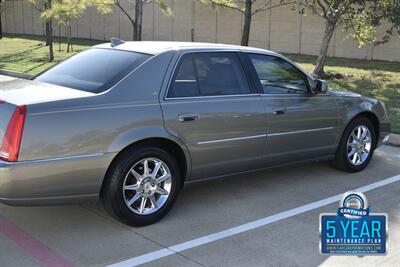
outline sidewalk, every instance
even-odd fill
[[[390,134],[388,139],[385,143],[385,144],[393,146],[400,147],[400,134],[392,134],[394,133]]]

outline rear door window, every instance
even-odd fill
[[[249,86],[238,56],[235,52],[212,52],[200,53],[194,53],[186,54],[181,58],[174,75],[168,94],[168,98],[186,97],[207,96],[240,95],[250,93]]]

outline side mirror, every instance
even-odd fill
[[[326,81],[317,79],[316,81],[315,79],[314,87],[313,89],[314,93],[318,94],[325,93],[328,91],[328,83]]]

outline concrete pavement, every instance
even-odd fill
[[[400,148],[383,146],[376,153],[370,166],[362,172],[354,174],[345,173],[334,170],[326,163],[318,163],[275,169],[243,175],[187,184],[170,214],[159,223],[141,228],[131,228],[116,221],[107,215],[99,203],[95,203],[75,206],[31,207],[11,207],[0,205],[0,225],[4,225],[4,221],[8,221],[19,230],[13,235],[8,232],[10,228],[0,230],[0,266],[42,266],[46,264],[33,253],[47,251],[47,256],[61,259],[76,266],[103,266],[117,263],[178,244],[244,224],[252,221],[279,213],[341,193],[354,188],[369,184],[400,174]],[[148,262],[144,266],[336,266],[344,265],[367,266],[383,265],[394,266],[400,261],[400,233],[400,181],[371,191],[366,194],[374,212],[387,212],[389,217],[389,246],[387,255],[363,257],[321,256],[318,249],[319,240],[318,221],[320,212],[336,212],[337,203],[325,206],[245,232],[192,248],[172,255]],[[38,242],[37,250],[32,252],[24,246],[24,242],[33,242]],[[18,231],[25,233],[27,240],[18,240],[21,235]]]

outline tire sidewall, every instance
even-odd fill
[[[138,226],[142,226],[154,223],[158,221],[167,214],[172,207],[178,195],[180,186],[181,178],[177,162],[169,153],[157,147],[139,147],[122,154],[111,169],[108,181],[104,194],[104,200],[106,205],[118,219],[129,225]],[[126,175],[135,164],[145,158],[156,158],[161,160],[167,165],[171,172],[171,177],[172,181],[170,194],[167,200],[161,208],[153,213],[152,214],[144,215],[137,214],[128,208],[125,202],[123,194],[123,186]]]

